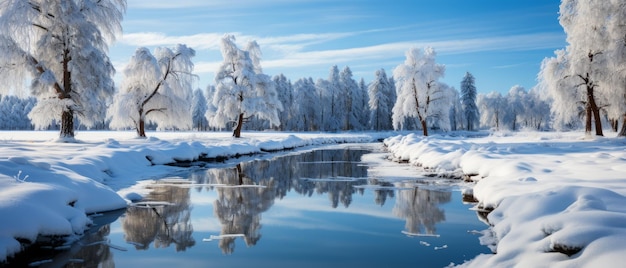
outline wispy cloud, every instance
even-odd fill
[[[169,36],[163,33],[151,32],[144,32],[140,33],[136,33],[124,34],[118,43],[134,46],[172,46],[178,44],[185,44],[196,49],[208,49],[219,50],[219,41],[223,34],[213,33],[205,33],[182,36]]]
[[[291,0],[266,0],[262,1],[254,0],[233,0],[229,1],[201,0],[179,0],[175,1],[169,0],[152,0],[148,1],[144,0],[131,0],[128,4],[129,8],[148,9],[171,9],[194,8],[198,8],[202,7],[207,8],[233,8],[250,7],[272,5],[287,4],[295,2]],[[299,0],[298,3],[305,2],[315,1],[318,2],[335,2],[332,0]]]
[[[268,36],[245,35],[240,33],[233,33],[242,47],[246,41],[255,40],[259,43],[264,53],[262,64],[264,68],[279,72],[285,72],[291,68],[326,68],[332,65],[345,65],[354,66],[366,64],[370,65],[394,62],[400,63],[406,51],[412,47],[421,48],[428,46],[432,47],[441,55],[455,55],[485,52],[529,51],[550,48],[557,48],[563,46],[565,37],[560,33],[545,33],[523,34],[475,38],[469,37],[464,38],[436,39],[427,40],[421,39],[386,43],[339,49],[325,49],[330,43],[343,41],[342,39],[356,38],[378,30],[341,32]],[[172,46],[179,43],[185,44],[199,51],[199,55],[195,63],[195,74],[212,76],[219,66],[221,59],[217,53],[223,33],[203,33],[191,35],[174,36],[156,32],[139,32],[126,34],[118,42],[124,45],[137,47],[141,46]],[[211,54],[210,61],[206,61],[206,54]],[[379,65],[370,69],[374,70],[384,66]],[[121,62],[117,66],[124,66]],[[499,66],[504,68],[509,66]]]
[[[447,54],[472,53],[472,52],[508,50],[519,51],[561,47],[565,39],[561,34],[549,33],[541,33],[491,37],[438,40],[417,40],[387,43],[375,45],[343,49],[321,50],[308,49],[317,44],[327,43],[334,40],[360,35],[365,32],[347,32],[343,33],[300,34],[270,37],[263,37],[233,33],[239,40],[255,40],[260,44],[262,49],[281,51],[283,58],[266,59],[264,66],[299,66],[305,64],[319,64],[331,61],[344,61],[360,59],[372,59],[385,58],[391,55],[403,55],[406,50],[412,47],[424,47],[429,46],[435,48],[438,53]],[[219,50],[219,41],[223,34],[219,33],[206,33],[182,36],[169,36],[163,33],[156,33],[147,32],[126,34],[121,38],[120,43],[135,46],[171,46],[182,42],[196,49]]]

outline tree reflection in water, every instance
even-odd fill
[[[261,237],[260,233],[261,223],[261,213],[269,209],[273,204],[275,197],[275,191],[274,177],[269,177],[260,181],[246,175],[243,171],[243,166],[240,164],[234,168],[224,169],[212,169],[207,171],[207,175],[214,183],[223,184],[230,186],[256,186],[254,187],[216,187],[218,197],[214,203],[214,215],[219,219],[222,226],[221,235],[239,234],[243,234],[245,242],[247,246],[255,246]],[[225,237],[219,241],[219,246],[224,254],[232,254],[234,251],[236,237]]]
[[[156,181],[153,185],[149,186],[152,190],[145,200],[152,201],[161,201],[170,203],[170,205],[154,206],[133,206],[129,207],[124,218],[122,220],[122,227],[125,232],[125,240],[130,243],[135,245],[136,249],[148,249],[150,244],[154,242],[154,248],[162,248],[169,247],[172,243],[175,244],[177,251],[183,251],[196,244],[194,238],[192,237],[193,229],[190,219],[190,196],[188,187],[174,187],[162,184],[170,184],[173,182],[166,182]]]
[[[364,188],[354,186],[371,185],[382,186],[373,190],[376,205],[383,206],[388,199],[397,196],[392,214],[406,220],[405,232],[409,234],[435,234],[435,224],[445,220],[444,211],[438,208],[439,204],[451,201],[451,193],[431,191],[414,187],[414,182],[405,184],[367,177],[367,167],[360,162],[361,156],[370,151],[362,150],[339,149],[341,150],[319,150],[267,160],[258,160],[242,163],[230,168],[212,168],[191,174],[189,180],[197,191],[216,191],[218,197],[214,202],[214,216],[220,221],[221,227],[220,237],[218,245],[224,254],[234,254],[236,237],[242,237],[248,247],[255,246],[261,237],[261,214],[269,209],[276,199],[281,199],[292,191],[305,196],[320,195],[327,195],[333,209],[341,204],[346,208],[350,206],[354,194],[363,194]],[[158,182],[153,185],[154,190],[146,199],[153,201],[165,201],[173,204],[169,206],[147,208],[143,207],[131,207],[123,221],[123,227],[126,232],[126,240],[135,244],[138,249],[147,249],[154,240],[155,247],[167,247],[173,242],[180,251],[196,244],[191,235],[193,228],[190,222],[190,199],[188,187],[160,187]],[[396,187],[415,189],[395,192]]]
[[[413,190],[402,190],[398,191],[398,196],[392,212],[395,216],[406,219],[405,228],[406,235],[436,235],[436,230],[435,225],[445,220],[445,211],[439,208],[439,204],[450,202],[451,198],[451,192],[427,190],[412,186]]]

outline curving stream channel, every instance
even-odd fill
[[[387,161],[380,144],[352,144],[326,147],[272,155],[271,159],[215,164],[193,169],[186,175],[142,183],[150,192],[144,199],[125,210],[95,216],[92,232],[71,246],[56,248],[44,247],[32,249],[8,265],[29,265],[36,267],[298,267],[443,267],[452,263],[460,264],[482,253],[491,253],[488,248],[479,244],[477,232],[487,228],[469,204],[462,202],[462,182],[424,177],[416,167]]]

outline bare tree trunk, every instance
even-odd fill
[[[233,137],[238,138],[240,138],[241,134],[242,127],[244,118],[244,114],[242,113],[241,112],[238,118],[237,126],[235,128],[233,133]]]
[[[68,107],[67,110],[64,109],[61,116],[61,127],[60,138],[74,138],[75,134],[74,131],[74,117],[73,110]],[[70,53],[68,49],[65,49],[64,52],[62,64],[63,70],[63,91],[59,99],[70,98],[72,90],[71,79],[71,73],[68,66],[70,59],[69,53]]]
[[[138,137],[146,138],[145,129],[144,111],[143,106],[138,110],[138,122],[136,122],[136,129]]]
[[[588,88],[588,100],[591,111],[593,114],[595,126],[596,136],[603,136],[603,133],[599,108],[596,103],[593,91],[593,88]],[[591,131],[591,129],[588,130]]]
[[[622,126],[620,132],[619,131],[618,136],[622,137],[626,137],[626,115],[625,113],[622,117]]]
[[[144,138],[146,137],[145,130],[145,122],[142,117],[141,119],[140,117],[139,122],[137,129],[137,132],[138,136]]]
[[[611,125],[611,129],[615,132],[618,132],[619,120],[614,118],[612,118],[609,120]]]
[[[66,110],[62,112],[61,121],[61,127],[60,138],[74,138],[74,119],[73,112],[70,108],[70,110]]]
[[[426,120],[424,120],[420,119],[420,122],[423,130],[423,134],[424,136],[428,136],[428,131],[427,124]]]

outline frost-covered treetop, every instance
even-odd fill
[[[436,54],[435,50],[431,47],[426,47],[423,51],[417,48],[409,49],[405,54],[406,58],[404,64],[398,66],[394,71],[394,77],[399,84],[402,80],[415,79],[428,82],[429,83],[443,77],[445,73],[445,65],[439,64],[435,62]]]

